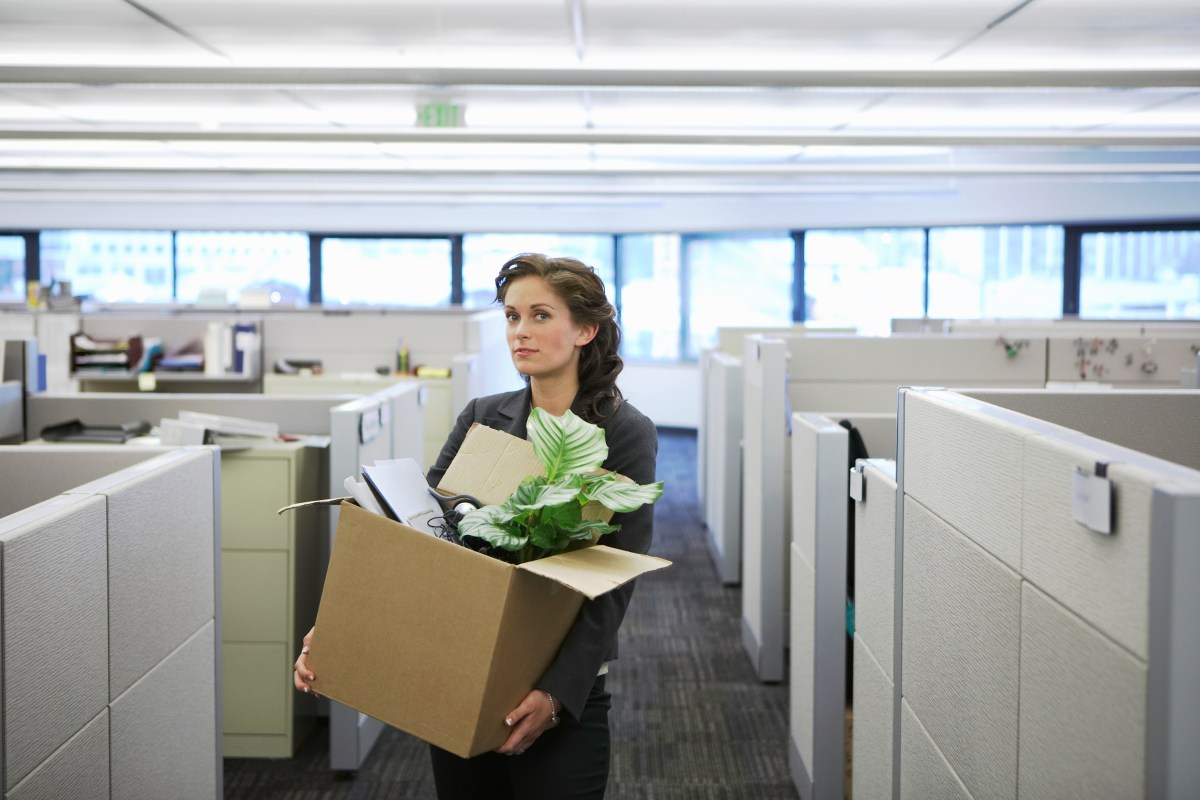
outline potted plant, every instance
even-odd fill
[[[458,523],[458,536],[482,538],[489,546],[486,551],[509,555],[505,560],[521,563],[560,552],[576,542],[591,541],[620,528],[584,512],[584,507],[593,502],[613,512],[628,512],[660,499],[664,482],[640,485],[600,469],[609,454],[603,429],[576,416],[569,410],[559,418],[535,407],[527,420],[527,437],[546,475],[527,477],[502,504],[484,506],[467,512]]]

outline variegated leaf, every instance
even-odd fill
[[[527,436],[533,447],[535,454],[544,467],[549,480],[567,474],[589,472],[599,469],[608,456],[608,450],[602,429],[581,419],[568,410],[560,417],[556,417],[536,407],[529,416],[527,426]]]
[[[529,537],[515,532],[505,525],[513,520],[512,513],[499,504],[481,507],[465,514],[458,524],[459,536],[471,536],[483,539],[492,545],[512,552],[524,547]]]
[[[630,512],[645,504],[654,503],[660,498],[663,490],[663,482],[660,481],[652,484],[642,485],[620,481],[611,481],[592,486],[588,491],[589,499],[595,500],[615,512]]]

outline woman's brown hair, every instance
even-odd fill
[[[575,324],[596,324],[598,334],[580,351],[579,372],[580,388],[573,406],[574,411],[589,422],[597,423],[611,415],[623,398],[615,382],[624,366],[619,354],[620,330],[616,320],[616,311],[607,298],[603,282],[592,268],[575,259],[563,257],[550,257],[537,253],[522,253],[505,262],[495,280],[497,302],[503,303],[509,286],[517,279],[530,276],[542,278],[565,301]]]

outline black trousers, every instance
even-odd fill
[[[600,800],[605,794],[610,764],[610,738],[608,715],[611,705],[611,696],[604,688],[605,676],[599,676],[591,691],[580,720],[574,723],[564,723],[545,732],[521,755],[506,756],[492,752],[464,759],[431,745],[430,750],[438,800]]]

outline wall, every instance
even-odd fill
[[[626,398],[657,425],[670,427],[697,428],[700,417],[700,386],[699,369],[696,364],[627,364],[618,379],[618,384]]]

